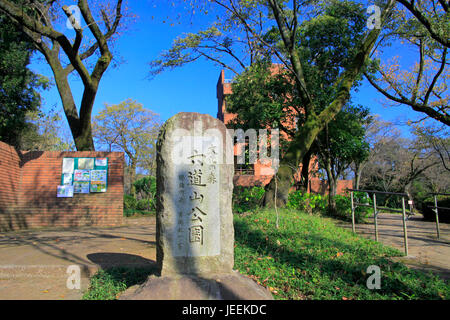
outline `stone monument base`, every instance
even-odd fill
[[[143,285],[131,287],[120,296],[118,300],[273,300],[271,293],[265,288],[259,285],[249,278],[242,275],[237,272],[232,273],[203,276],[189,275],[178,275],[157,277],[151,275]]]

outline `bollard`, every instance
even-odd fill
[[[402,209],[403,225],[404,239],[405,253],[407,257],[408,255],[408,247],[407,232],[406,221],[406,217],[405,200],[403,196],[402,199]]]
[[[353,190],[351,193],[351,206],[352,222],[352,229],[353,233],[356,233],[355,228],[355,212],[354,201]]]
[[[435,210],[436,220],[437,236],[438,239],[440,239],[440,230],[439,223],[438,210],[437,199],[437,195],[434,195],[434,199],[435,207],[434,212]]]
[[[377,212],[376,199],[376,195],[374,192],[373,197],[373,202],[374,214],[374,218],[375,234],[375,240],[378,241],[378,233],[377,216]]]

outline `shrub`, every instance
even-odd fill
[[[132,217],[136,212],[136,210],[134,209],[124,209],[123,214],[124,217]]]
[[[323,196],[319,194],[303,193],[300,191],[296,191],[289,194],[287,205],[288,208],[295,209],[302,211],[313,212],[322,212],[326,209],[327,203],[327,196]]]
[[[144,177],[139,179],[134,182],[134,184],[137,193],[141,193],[142,197],[151,198],[153,198],[156,194],[156,177],[152,176],[146,176]]]
[[[243,213],[255,209],[260,206],[261,201],[264,194],[264,188],[260,187],[246,187],[236,186],[233,191],[233,212],[238,213]]]
[[[155,209],[154,207],[154,203],[153,199],[142,199],[138,201],[137,200],[136,208],[137,210],[146,211],[150,211]]]
[[[133,185],[135,186],[136,190],[136,198],[131,195],[124,195],[124,216],[128,217],[132,216],[136,214],[154,214],[155,206],[156,182],[156,178],[152,176],[147,176],[142,178],[135,181]]]
[[[133,196],[129,195],[124,195],[124,209],[127,210],[135,210],[137,205],[137,201]]]
[[[337,217],[342,219],[351,221],[351,195],[336,195],[335,197],[336,205],[336,209]],[[355,211],[355,222],[358,223],[363,222],[366,217],[371,213],[373,213],[373,209],[369,207],[361,206],[356,206]],[[364,192],[354,192],[354,203],[356,203],[372,205],[373,203],[372,199]]]
[[[328,196],[323,196],[319,194],[303,193],[300,190],[289,194],[287,206],[288,208],[303,211],[315,213],[328,214]],[[333,214],[333,217],[341,218],[347,220],[351,220],[351,199],[349,195],[344,196],[342,195],[337,195],[335,196],[337,216]],[[368,207],[359,206],[355,208],[355,222],[359,223],[374,210]],[[355,203],[372,204],[372,200],[363,192],[354,192],[354,199]]]
[[[435,204],[434,201],[434,197],[425,199],[425,201],[419,204],[422,213],[424,217],[424,220],[429,221],[435,221],[436,217],[435,213],[433,209]],[[450,209],[438,209],[439,222],[450,223]],[[450,197],[446,196],[439,196],[437,199],[437,203],[438,207],[450,208]]]

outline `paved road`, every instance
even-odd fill
[[[440,223],[440,239],[437,239],[436,224],[433,222],[423,221],[421,215],[416,215],[407,220],[408,247],[409,257],[395,259],[403,262],[411,267],[427,271],[428,270],[438,274],[446,279],[450,279],[450,224]],[[402,216],[398,214],[380,213],[377,220],[378,224],[379,241],[384,244],[397,248],[404,253],[404,242],[402,220]],[[374,224],[356,224],[356,232],[371,239],[375,239]],[[351,224],[345,223],[337,223],[341,226],[351,230]],[[373,218],[368,220],[372,222]]]
[[[45,299],[76,300],[81,299],[83,292],[89,286],[89,279],[99,268],[113,265],[150,266],[154,265],[156,259],[155,248],[155,217],[146,217],[135,219],[126,219],[126,225],[113,228],[104,228],[86,227],[74,229],[46,229],[28,231],[4,233],[0,234],[0,300],[11,299]],[[81,273],[81,290],[69,290],[66,285],[69,275],[66,269],[72,265],[80,266]]]
[[[155,217],[126,219],[126,225],[113,228],[99,228],[87,227],[75,229],[46,229],[5,233],[0,234],[0,300],[11,299],[43,299],[74,300],[81,299],[83,292],[89,286],[89,279],[99,268],[115,265],[154,266],[156,258],[155,242]],[[435,224],[415,219],[408,221],[409,244],[410,258],[402,259],[410,266],[437,272],[445,277],[450,278],[450,225],[441,224],[441,240],[436,239]],[[401,215],[381,214],[379,221],[379,236],[382,243],[402,249],[403,241]],[[69,290],[66,285],[68,277],[67,268],[72,265],[81,266],[81,290]],[[357,225],[357,232],[367,237],[374,238],[373,225]],[[344,223],[338,223],[343,227],[351,230],[351,225]]]

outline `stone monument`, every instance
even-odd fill
[[[234,167],[233,140],[228,134],[226,127],[221,121],[210,116],[196,113],[179,113],[166,122],[160,132],[157,145],[157,216],[156,229],[157,263],[159,270],[159,276],[150,276],[146,283],[139,287],[128,289],[119,299],[174,299],[178,300],[191,299],[272,299],[270,292],[250,279],[233,270],[234,260],[234,235],[232,201]]]

